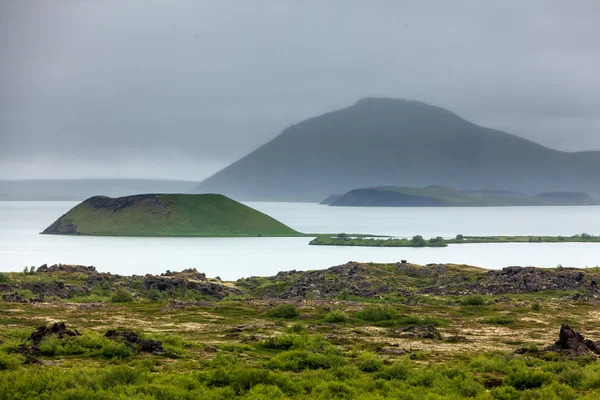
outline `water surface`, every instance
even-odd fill
[[[444,248],[386,248],[307,246],[309,238],[151,238],[60,236],[37,234],[78,203],[74,202],[0,202],[0,271],[16,271],[31,265],[62,263],[94,265],[101,271],[123,274],[161,273],[165,271],[194,267],[210,276],[218,276],[227,280],[256,275],[272,275],[282,270],[321,269],[351,261],[372,262],[394,262],[404,259],[420,264],[454,262],[493,268],[515,265],[555,266],[559,264],[580,267],[600,265],[600,243],[565,243],[481,244],[457,245]],[[300,231],[315,233],[366,233],[409,237],[413,235],[452,237],[459,233],[466,235],[570,235],[583,232],[600,234],[600,207],[517,207],[471,208],[370,208],[330,207],[309,203],[246,203]]]

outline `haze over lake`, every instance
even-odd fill
[[[554,267],[558,264],[577,267],[600,265],[600,243],[481,244],[451,245],[446,248],[383,248],[308,246],[309,238],[146,238],[66,236],[40,235],[41,231],[76,204],[76,202],[0,202],[0,271],[19,271],[25,266],[58,263],[93,265],[100,270],[120,274],[147,274],[194,267],[210,276],[218,276],[226,280],[256,275],[272,275],[283,270],[321,269],[351,261],[371,262],[395,262],[405,259],[415,263],[464,263],[487,268],[500,268],[511,265]],[[457,234],[472,235],[569,235],[585,232],[597,235],[600,224],[600,207],[505,207],[473,208],[377,208],[331,207],[310,203],[265,203],[247,204],[302,232],[319,233],[364,233],[408,237],[419,234],[427,238],[437,236],[452,237]]]

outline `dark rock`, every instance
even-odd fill
[[[583,355],[592,353],[593,354],[600,355],[600,343],[585,339],[584,336],[574,330],[567,325],[563,324],[561,327],[559,335],[559,339],[555,344],[544,349],[544,351],[551,351],[559,353],[564,353],[572,355]]]
[[[136,348],[142,352],[148,352],[154,354],[163,354],[165,351],[163,347],[161,342],[157,340],[145,339],[140,338],[136,332],[130,331],[124,331],[110,330],[104,335],[111,340],[118,340],[123,342],[132,348]]]
[[[93,273],[97,273],[97,269],[93,266],[71,265],[55,264],[49,267],[45,264],[44,264],[37,268],[36,272],[40,273],[59,272],[65,272],[69,273],[76,272]]]
[[[392,347],[375,347],[375,352],[383,354],[401,355],[405,355],[409,353],[409,351],[405,349],[396,348]]]
[[[28,301],[29,300],[23,298],[21,295],[16,292],[15,293],[2,295],[2,301],[4,302],[23,303],[27,303]]]
[[[454,343],[464,342],[468,342],[469,341],[465,336],[455,335],[456,336],[451,336],[446,338],[446,341]]]
[[[72,331],[66,328],[65,324],[63,322],[59,323],[53,323],[50,327],[44,326],[39,327],[32,333],[28,339],[36,346],[47,336],[56,335],[60,339],[67,337],[80,336],[80,333],[76,330]]]
[[[426,325],[414,325],[404,328],[398,329],[398,332],[406,335],[412,337],[427,339],[443,340],[442,336],[439,332],[433,325],[428,324]]]
[[[37,358],[32,354],[29,351],[26,355],[26,358],[23,363],[25,365],[31,365],[35,364],[39,365],[43,364],[42,361]]]

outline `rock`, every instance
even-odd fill
[[[94,273],[98,273],[95,267],[91,266],[75,265],[71,265],[55,264],[49,267],[45,264],[44,264],[37,268],[36,272],[40,273],[59,272],[69,272],[67,273],[75,272]]]
[[[588,339],[585,339],[584,336],[574,330],[567,325],[563,324],[561,327],[559,335],[559,339],[555,344],[544,349],[544,351],[551,351],[559,353],[563,353],[573,355],[583,355],[592,353],[593,354],[600,355],[600,342],[594,342]]]
[[[465,336],[455,335],[456,336],[451,336],[446,338],[446,341],[454,343],[464,342],[468,342],[469,341]]]
[[[25,303],[29,302],[16,292],[15,293],[2,295],[2,301],[5,302],[21,303]]]
[[[65,324],[62,322],[60,323],[53,323],[50,327],[44,326],[39,327],[32,333],[28,339],[36,346],[46,337],[52,335],[56,335],[60,339],[67,337],[80,336],[81,334],[76,330],[72,331],[66,328]]]
[[[25,365],[29,365],[36,364],[40,365],[43,364],[42,361],[37,358],[32,354],[29,351],[26,355],[26,358],[23,363]]]
[[[157,340],[145,339],[141,339],[136,332],[130,331],[124,331],[110,330],[104,335],[111,340],[118,340],[122,341],[129,346],[133,348],[137,348],[140,352],[148,352],[156,355],[161,354],[165,352],[161,342]]]
[[[383,354],[401,355],[405,355],[409,353],[409,351],[405,349],[396,348],[392,347],[375,347],[375,352]]]
[[[439,332],[433,325],[428,324],[426,325],[414,325],[404,328],[398,329],[398,332],[406,335],[410,337],[414,337],[418,338],[439,340],[443,340],[442,336]]]

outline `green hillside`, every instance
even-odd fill
[[[430,186],[426,187],[377,187],[351,190],[330,204],[332,206],[337,206],[406,207],[449,207],[506,206],[518,206],[539,205],[546,204],[539,200],[517,192],[495,191],[462,191],[451,188],[439,186]]]
[[[125,236],[272,236],[300,235],[299,233],[267,215],[222,195],[214,194],[145,194],[116,198],[97,196],[89,198],[72,209],[43,231],[44,234]]]

